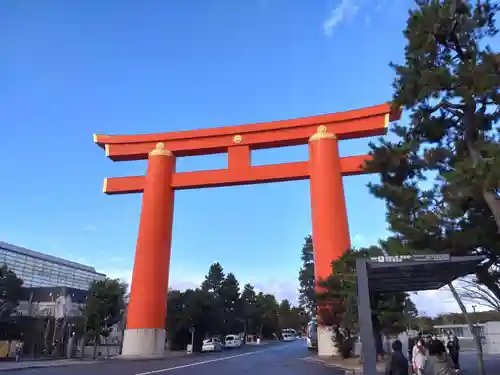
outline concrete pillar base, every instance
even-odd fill
[[[144,358],[150,358],[163,357],[165,350],[165,343],[166,333],[164,329],[126,329],[124,333],[122,353],[121,358],[125,359]]]
[[[318,356],[331,356],[338,355],[339,351],[335,345],[333,338],[334,334],[332,327],[319,325],[317,327],[317,340]]]

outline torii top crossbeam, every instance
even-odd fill
[[[361,138],[385,134],[390,121],[398,120],[401,114],[401,110],[393,110],[390,104],[381,105],[343,112],[293,119],[254,124],[175,132],[137,135],[94,135],[94,142],[105,149],[107,157],[114,161],[144,160],[159,142],[165,143],[167,149],[176,157],[206,155],[220,153],[228,153],[228,168],[220,170],[175,173],[172,184],[177,189],[235,185],[305,179],[309,178],[307,162],[290,163],[252,167],[250,161],[250,151],[254,150],[306,144],[311,136],[321,127],[336,135],[339,140]],[[129,177],[106,178],[103,192],[109,194],[122,194],[142,191],[142,176]],[[361,166],[368,159],[367,155],[340,158],[344,175],[358,174],[364,172]]]

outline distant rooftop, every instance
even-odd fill
[[[105,276],[104,274],[99,273],[92,267],[79,263],[67,260],[39,252],[28,249],[1,241],[0,242],[0,249],[2,249],[13,252],[18,254],[25,255],[35,258],[70,267],[77,269],[94,273],[99,274]]]

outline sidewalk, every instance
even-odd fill
[[[81,365],[99,363],[103,361],[82,361],[74,359],[62,359],[58,360],[26,360],[18,362],[12,361],[0,361],[0,372],[11,371],[19,371],[25,369],[45,368],[50,367],[56,367],[77,365]]]
[[[334,368],[338,370],[344,371],[345,375],[358,375],[363,374],[363,367],[360,358],[350,358],[344,360],[338,357],[327,357],[314,355],[307,357],[303,358],[303,360],[307,361],[320,363],[328,367]],[[384,373],[386,362],[380,362],[376,364],[378,373]]]
[[[307,361],[320,363],[325,366],[344,371],[345,375],[362,375],[362,366],[358,358],[354,358],[346,360],[342,360],[334,357],[322,357],[315,355],[303,358],[303,360]],[[461,370],[460,375],[477,375],[477,359],[475,353],[466,351],[460,355]],[[484,358],[486,373],[488,375],[495,375],[499,373],[500,363],[500,355],[491,355],[485,354]],[[377,369],[380,374],[384,374],[385,363],[377,363]]]
[[[114,357],[106,358],[99,358],[95,360],[88,358],[83,360],[75,359],[41,359],[37,360],[29,358],[19,361],[21,362],[9,361],[0,361],[0,372],[11,371],[18,371],[26,369],[30,369],[54,367],[72,366],[79,365],[97,364],[107,362],[111,360],[119,360],[119,355]],[[161,360],[181,357],[188,355],[183,351],[167,351],[163,356],[156,358],[147,358],[127,359],[133,361],[138,361]]]

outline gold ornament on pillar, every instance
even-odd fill
[[[148,154],[150,155],[148,156],[172,156],[172,154],[169,150],[165,149],[165,144],[161,142],[156,144],[156,148]]]
[[[310,142],[313,141],[324,139],[337,139],[336,135],[332,133],[329,133],[327,127],[324,125],[320,125],[322,126],[318,126],[317,131],[316,133],[312,135],[309,139]]]

